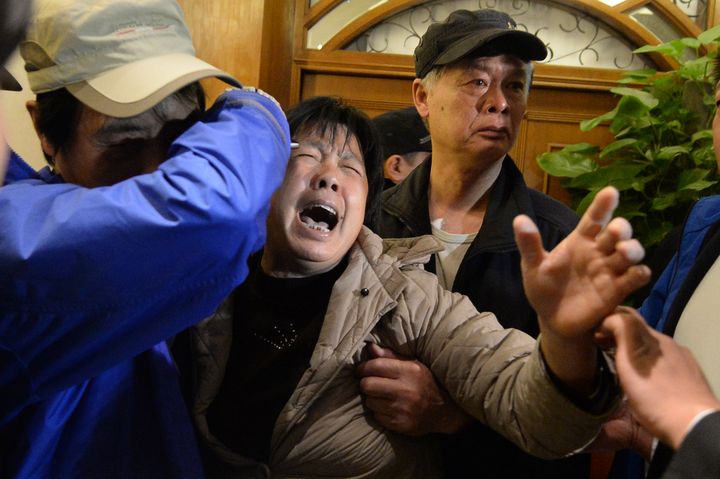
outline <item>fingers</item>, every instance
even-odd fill
[[[394,379],[372,376],[368,377],[363,377],[360,381],[360,388],[363,394],[369,398],[371,397],[388,400],[397,398],[398,384]]]
[[[609,222],[615,209],[617,208],[619,201],[619,193],[614,187],[606,187],[599,191],[581,219],[577,228],[578,233],[591,238],[596,236]]]
[[[624,218],[614,218],[608,225],[599,232],[596,237],[597,244],[600,249],[607,254],[612,253],[616,248],[616,244],[620,242],[630,240],[633,232],[632,227],[628,221]]]
[[[634,291],[640,288],[648,283],[651,277],[650,269],[644,265],[629,266],[624,272],[613,279],[613,289],[611,298],[618,302]]]
[[[381,347],[375,343],[369,342],[366,347],[367,350],[372,358],[378,358],[401,359],[401,356],[397,355],[393,350],[389,348],[385,348]]]
[[[396,359],[382,358],[376,358],[360,363],[357,368],[357,372],[360,377],[369,377],[374,376],[382,378],[397,379],[400,377],[400,371],[401,361]]]
[[[614,348],[616,345],[614,333],[614,328],[611,323],[618,320],[618,318],[611,318],[611,317],[624,314],[628,310],[634,311],[633,308],[626,306],[617,306],[612,314],[608,315],[598,327],[595,331],[594,336],[596,342],[603,348]],[[632,312],[627,312],[627,314],[632,314]]]
[[[649,327],[639,313],[633,309],[629,308],[624,308],[616,313],[606,318],[602,323],[600,328],[603,333],[612,336],[615,340],[618,355],[627,355],[631,361],[633,357],[640,358],[645,358],[649,359],[651,352],[656,353],[658,348],[658,337],[661,335]]]
[[[513,221],[513,227],[515,235],[515,239],[523,261],[530,267],[536,266],[541,263],[545,253],[539,232],[533,221],[527,215],[519,215]]]
[[[614,338],[616,343],[620,343],[620,337],[624,341],[627,336],[628,329],[627,322],[634,321],[639,315],[636,311],[630,308],[618,308],[614,313],[605,318],[601,324],[599,329],[601,333]]]

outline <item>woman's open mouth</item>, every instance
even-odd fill
[[[299,216],[302,223],[309,228],[323,232],[331,232],[338,223],[338,215],[335,209],[330,206],[322,204],[310,204],[300,211]]]

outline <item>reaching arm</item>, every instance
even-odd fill
[[[540,347],[547,366],[568,392],[580,398],[589,396],[597,385],[597,349],[592,335],[602,319],[613,310],[630,292],[646,283],[650,276],[649,268],[637,264],[644,255],[643,247],[632,237],[632,228],[624,218],[609,219],[618,203],[618,192],[612,188],[605,188],[599,192],[574,231],[550,252],[544,250],[536,227],[529,218],[520,215],[514,222],[516,238],[522,257],[523,282],[528,299],[538,314],[541,334]]]
[[[600,319],[631,291],[645,283],[649,274],[648,268],[632,266],[644,256],[638,241],[630,239],[632,231],[628,223],[620,218],[608,223],[609,218],[617,203],[617,192],[609,189],[600,193],[574,232],[550,253],[543,251],[541,237],[528,217],[519,217],[515,224],[516,234],[523,258],[525,285],[531,302],[545,318],[545,327],[541,348],[547,365],[573,399],[584,399],[597,388],[597,349],[592,339],[593,329]],[[388,350],[371,346],[382,353],[361,364],[358,370],[361,380],[360,387],[368,399],[366,403],[380,423],[394,431],[414,435],[430,432],[456,432],[469,424],[470,418],[447,394],[427,367],[418,361],[396,357]]]
[[[616,347],[615,361],[620,382],[628,398],[628,403],[638,421],[650,432],[677,450],[691,426],[700,413],[720,410],[720,402],[713,394],[700,368],[688,349],[677,344],[669,337],[652,330],[637,312],[628,308],[623,309],[605,319],[598,336],[604,341],[612,340]]]

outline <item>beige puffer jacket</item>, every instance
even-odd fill
[[[577,408],[554,387],[546,373],[535,340],[519,331],[502,329],[491,313],[478,313],[466,297],[440,288],[434,275],[423,271],[423,264],[442,246],[432,237],[384,241],[365,228],[350,253],[348,266],[334,286],[319,339],[306,372],[276,422],[272,437],[270,469],[273,477],[337,477],[434,478],[440,476],[438,457],[431,438],[412,438],[387,431],[377,424],[363,405],[355,370],[367,340],[424,362],[452,396],[467,412],[493,427],[531,453],[546,458],[559,458],[587,445],[611,411],[595,417]],[[199,379],[192,407],[193,418],[205,444],[227,463],[239,466],[249,462],[225,447],[208,432],[205,414],[221,383],[230,343],[231,322],[228,316],[217,315],[197,327],[194,336],[195,357],[199,360]]]

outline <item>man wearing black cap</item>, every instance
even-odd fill
[[[378,231],[383,237],[410,237],[431,233],[447,246],[430,264],[446,288],[469,296],[477,309],[495,313],[503,326],[518,328],[534,336],[538,334],[537,316],[526,299],[521,283],[520,257],[513,238],[511,222],[519,214],[527,214],[537,223],[546,248],[552,248],[571,231],[577,221],[576,215],[566,206],[528,187],[508,153],[516,140],[525,111],[532,74],[532,61],[543,60],[548,52],[539,37],[517,29],[514,20],[505,13],[491,10],[454,11],[444,22],[431,25],[415,51],[416,78],[413,83],[413,97],[419,114],[426,122],[432,138],[432,156],[401,184],[384,192]],[[590,459],[584,455],[557,462],[540,461],[526,454],[490,430],[474,424],[461,434],[449,437],[446,457],[449,476],[459,476],[468,468],[482,472],[484,477],[587,477]],[[445,418],[445,411],[417,409],[418,413]],[[387,395],[401,396],[389,380]],[[414,433],[411,426],[396,427],[401,432]],[[395,369],[404,370],[400,361]]]
[[[372,119],[380,134],[384,160],[383,166],[386,189],[398,184],[403,180],[418,166],[430,156],[431,148],[430,136],[415,107],[404,108],[384,113]]]

